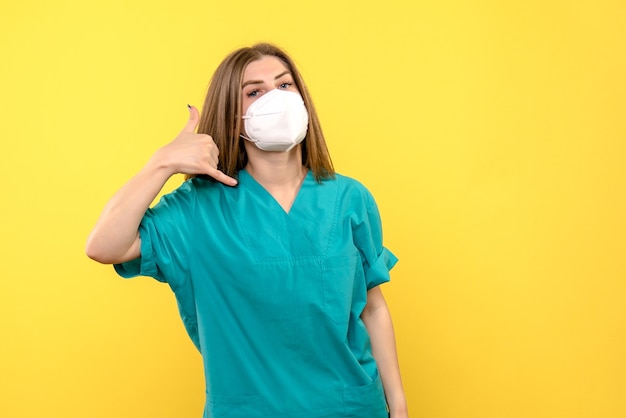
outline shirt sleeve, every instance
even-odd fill
[[[383,242],[382,223],[377,205],[372,195],[367,189],[363,188],[362,210],[359,219],[353,225],[353,231],[355,244],[359,251],[363,264],[367,289],[369,290],[383,283],[390,281],[389,271],[394,267],[398,259],[392,252],[383,246]]]
[[[189,249],[192,241],[190,222],[193,217],[196,197],[191,182],[186,182],[175,191],[162,197],[158,204],[147,210],[140,224],[139,231],[141,242],[141,254],[139,258],[123,263],[114,265],[116,272],[124,278],[130,278],[138,276],[148,276],[162,282],[168,282],[174,289],[183,280],[188,270]]]

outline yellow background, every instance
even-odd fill
[[[0,12],[0,106],[1,170],[0,417],[201,417],[204,392],[200,357],[184,333],[170,289],[149,279],[124,280],[84,256],[84,242],[103,205],[119,186],[140,168],[155,149],[175,136],[187,119],[186,103],[201,104],[210,75],[219,61],[234,48],[265,39],[280,44],[295,57],[314,95],[337,170],[363,181],[377,197],[385,227],[385,244],[402,259],[384,289],[395,320],[401,365],[412,418],[617,418],[626,416],[626,4],[620,0],[550,1],[541,0],[485,1],[270,1],[41,0],[3,2]]]

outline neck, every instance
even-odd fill
[[[252,144],[245,143],[248,158],[248,162],[245,168],[251,176],[267,189],[280,188],[294,186],[299,186],[307,171],[302,165],[301,146],[299,145],[287,152],[271,152],[261,151]]]
[[[252,144],[247,143],[245,144],[248,157],[248,163],[245,169],[258,183],[270,193],[283,209],[288,214],[306,176],[307,170],[302,164],[301,153],[301,145],[297,146],[289,152],[269,152],[261,151]]]

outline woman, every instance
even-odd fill
[[[378,285],[389,280],[388,272],[398,260],[383,245],[378,211],[372,196],[359,182],[335,174],[313,104],[304,83],[292,60],[281,50],[267,43],[233,51],[219,66],[212,79],[200,118],[197,108],[191,106],[189,122],[172,142],[157,151],[142,170],[115,194],[105,208],[89,238],[86,252],[95,261],[114,264],[117,272],[124,277],[143,275],[168,283],[175,294],[186,330],[203,356],[207,396],[204,417],[374,417],[408,417],[401,381],[390,314]],[[148,207],[168,179],[175,173],[185,173],[189,180],[163,199],[153,208]]]

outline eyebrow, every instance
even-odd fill
[[[248,86],[246,85],[255,84],[261,84],[264,82],[261,80],[251,80],[247,81],[242,84],[242,88]],[[290,71],[287,70],[275,76],[274,80],[276,80],[284,76],[285,75],[290,74]]]

